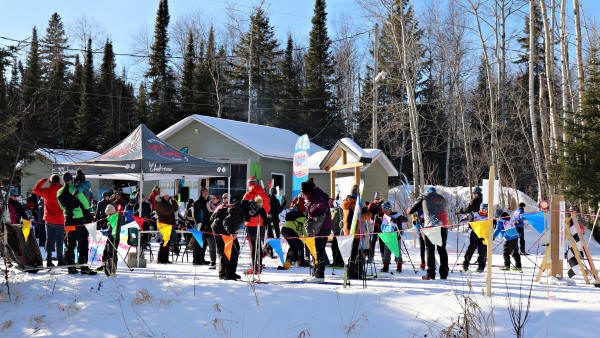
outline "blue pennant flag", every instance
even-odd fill
[[[547,222],[546,218],[543,211],[539,211],[541,212],[537,212],[528,214],[524,214],[522,215],[523,219],[529,223],[539,234],[543,234],[545,227],[545,222]]]
[[[203,248],[204,245],[202,237],[203,233],[204,232],[193,229],[189,229],[190,232],[196,240],[201,248]]]
[[[281,262],[283,266],[285,262],[281,243],[281,240],[277,238],[271,238],[267,240],[267,244],[271,246],[273,249],[278,255],[281,261]]]

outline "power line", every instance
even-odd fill
[[[373,28],[368,30],[362,31],[355,34],[332,40],[331,41],[332,44],[347,40],[356,38],[362,35],[369,33],[373,31]],[[149,58],[152,56],[149,54],[139,54],[128,52],[112,52],[116,56],[130,57],[137,58]],[[0,36],[0,39],[4,40],[18,43],[20,45],[24,44],[27,45],[31,45],[31,41],[27,41],[31,38],[22,39],[18,39],[4,36]],[[70,51],[85,53],[88,51],[85,49],[69,47],[64,47],[63,50]],[[214,57],[215,59],[230,58],[238,58],[241,56],[235,55],[226,55],[222,56],[216,55]],[[166,58],[169,59],[184,59],[184,56],[178,55],[167,55]],[[306,50],[310,47],[306,46],[307,47],[297,47],[292,50],[294,51],[299,51]],[[102,54],[105,52],[101,50],[91,50],[92,54]],[[39,44],[44,45],[42,41],[40,41]]]

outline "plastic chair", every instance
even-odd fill
[[[135,227],[132,227],[128,229],[127,245],[129,245],[129,247],[127,251],[126,256],[128,255],[132,247],[135,247],[137,251],[138,249],[138,239],[140,235],[139,233],[139,229]],[[141,243],[142,248],[142,250],[139,255],[143,255],[143,250],[146,246],[149,249],[150,253],[150,260],[152,261],[153,257],[153,253],[150,244],[146,245],[146,243]]]

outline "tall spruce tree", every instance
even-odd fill
[[[84,63],[82,69],[82,76],[80,102],[79,109],[76,117],[74,141],[76,146],[80,149],[97,150],[102,150],[103,138],[102,132],[98,130],[100,118],[97,108],[97,104],[96,83],[94,74],[92,44],[92,40],[88,39],[87,47],[85,53]]]
[[[71,64],[69,60],[70,56],[66,55],[66,49],[69,47],[62,19],[58,13],[53,13],[48,23],[46,30],[46,34],[41,42],[40,55],[42,60],[44,85],[44,104],[43,111],[39,111],[43,116],[43,124],[41,129],[40,139],[43,143],[56,146],[64,146],[67,138],[67,134],[74,118],[73,106],[67,91],[68,87],[68,76],[67,72],[68,68]]]
[[[194,103],[194,72],[196,55],[195,54],[195,46],[193,32],[190,30],[188,34],[186,49],[183,62],[183,69],[181,78],[180,93],[181,104],[179,117],[177,118],[182,119],[192,114],[196,113],[196,106]]]
[[[274,29],[262,8],[257,7],[250,18],[250,26],[248,30],[240,39],[238,43],[234,48],[234,54],[238,57],[233,60],[231,74],[232,96],[244,98],[235,102],[239,109],[236,117],[246,120],[248,112],[249,80],[248,73],[250,67],[251,79],[250,94],[252,109],[250,116],[251,123],[268,124],[273,125],[274,115],[274,106],[279,86],[279,79],[277,71],[277,60],[281,53],[278,48],[278,43],[274,35]]]
[[[7,98],[8,86],[5,75],[7,67],[10,65],[10,59],[11,53],[7,50],[3,48],[0,48],[0,113],[6,112],[8,107],[8,102]]]
[[[304,120],[294,120],[298,115],[297,113],[298,105],[301,101],[300,83],[299,82],[300,72],[297,66],[297,63],[294,58],[294,43],[291,35],[289,33],[283,59],[280,66],[281,82],[281,89],[279,92],[279,102],[276,108],[276,118],[275,122],[278,127],[289,129],[297,133],[304,133],[307,129],[307,125],[303,124]]]
[[[118,101],[119,99],[117,90],[118,84],[117,77],[115,71],[116,68],[115,57],[112,44],[110,40],[106,40],[104,47],[102,62],[100,68],[100,74],[98,84],[98,98],[101,117],[102,115],[103,141],[102,147],[105,148],[115,143],[122,134],[126,127],[122,125],[118,107]]]
[[[36,27],[33,27],[30,47],[29,49],[22,81],[23,105],[27,112],[28,119],[25,118],[23,132],[27,132],[33,129],[32,126],[39,129],[39,134],[43,137],[46,133],[45,129],[46,121],[41,106],[43,89],[42,86],[42,66],[40,58],[39,41]]]
[[[150,109],[148,103],[148,99],[146,91],[146,86],[144,82],[141,82],[138,89],[138,93],[135,108],[135,120],[134,118],[135,124],[133,125],[144,124],[148,124],[148,121],[150,113]]]
[[[170,19],[167,0],[160,0],[157,12],[153,42],[151,46],[149,65],[149,69],[146,74],[150,82],[150,90],[149,97],[151,104],[151,117],[148,121],[152,129],[157,130],[166,128],[175,121],[177,108],[175,100],[175,96],[176,92],[173,72],[168,62],[169,56],[168,45],[169,39],[167,30]]]
[[[308,131],[309,137],[321,145],[327,147],[333,145],[341,135],[343,128],[343,122],[340,118],[340,114],[336,106],[334,97],[331,92],[334,70],[330,48],[331,44],[328,34],[326,23],[326,9],[325,0],[315,0],[314,12],[308,50],[305,56],[305,67],[306,85],[303,90],[303,95],[305,99],[303,109],[307,122],[311,127]]]
[[[568,199],[581,201],[590,206],[596,206],[600,201],[600,78],[600,53],[598,45],[593,45],[590,49],[587,68],[585,88],[581,110],[575,113],[573,119],[568,122],[566,131],[569,135],[570,142],[562,145],[569,156],[562,159],[561,177]]]

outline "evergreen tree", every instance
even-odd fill
[[[80,102],[79,110],[76,117],[75,126],[75,133],[74,137],[75,145],[80,149],[88,149],[101,150],[103,137],[101,132],[98,128],[100,120],[98,115],[97,106],[97,98],[95,91],[96,82],[94,76],[92,45],[91,39],[88,39],[84,62],[82,69],[82,76]]]
[[[21,83],[20,81],[19,64],[16,57],[14,57],[11,69],[11,76],[7,91],[8,99],[8,107],[10,111],[16,112],[20,110],[22,106]]]
[[[294,58],[294,44],[291,35],[289,33],[283,59],[281,63],[281,89],[279,95],[280,100],[277,108],[275,124],[279,127],[289,129],[299,134],[303,134],[308,129],[302,120],[293,119],[298,116],[297,111],[298,105],[301,101],[300,85],[299,81],[300,73]]]
[[[570,142],[562,145],[569,156],[562,160],[561,177],[567,195],[570,200],[578,200],[588,205],[595,206],[600,200],[600,77],[600,52],[597,45],[593,45],[590,49],[586,77],[585,89],[581,111],[575,113],[573,120],[569,120],[566,131],[569,135]]]
[[[194,98],[195,94],[194,89],[194,72],[195,64],[194,59],[196,58],[195,51],[195,47],[193,33],[190,29],[188,33],[187,43],[183,61],[183,68],[181,80],[180,94],[181,102],[180,115],[179,113],[178,119],[182,119],[188,116],[196,113],[196,107],[194,103]]]
[[[370,147],[372,139],[372,126],[373,98],[373,81],[372,75],[373,71],[372,67],[367,66],[365,71],[363,80],[361,86],[358,109],[357,113],[354,116],[354,121],[350,121],[354,126],[353,138],[357,143],[363,147]]]
[[[211,89],[210,84],[211,82],[210,75],[206,66],[205,57],[205,41],[200,41],[198,54],[194,69],[194,74],[193,78],[194,84],[194,96],[193,100],[195,107],[196,113],[203,115],[212,115],[210,112],[210,91]]]
[[[25,69],[23,73],[22,85],[23,107],[26,110],[28,118],[24,120],[23,132],[31,136],[35,135],[33,129],[38,129],[37,134],[40,138],[37,141],[42,141],[48,133],[44,128],[46,128],[47,117],[42,112],[42,106],[41,108],[43,90],[42,85],[42,66],[40,58],[39,42],[36,27],[33,27],[30,47],[28,52]]]
[[[234,59],[231,70],[232,92],[230,96],[244,98],[234,103],[238,108],[236,118],[247,120],[248,108],[248,69],[250,64],[252,110],[250,117],[252,123],[267,124],[273,125],[274,113],[274,105],[277,95],[279,79],[277,71],[277,59],[281,53],[278,49],[278,43],[274,36],[274,29],[263,9],[259,7],[255,9],[250,18],[250,26],[248,32],[241,37],[238,43],[234,48],[234,54],[239,57]]]
[[[0,48],[0,114],[7,111],[8,105],[7,97],[8,85],[5,76],[6,69],[9,64],[10,66],[10,57],[11,55],[8,50],[4,49],[5,48]]]
[[[170,18],[167,0],[160,0],[156,19],[153,43],[151,49],[149,65],[150,67],[146,74],[150,81],[150,92],[149,97],[151,104],[151,117],[148,121],[151,129],[157,130],[166,128],[175,122],[177,107],[175,101],[175,94],[176,94],[173,71],[168,63],[169,54],[168,49],[168,43],[169,39],[167,30]]]
[[[117,78],[115,71],[116,67],[115,58],[111,41],[107,40],[104,46],[102,62],[100,68],[100,74],[98,84],[98,98],[100,110],[100,114],[102,118],[103,138],[102,148],[108,147],[117,141],[126,129],[121,122],[118,106],[117,87],[118,87]]]
[[[66,141],[69,126],[71,125],[74,115],[72,103],[69,99],[68,86],[68,78],[67,69],[70,64],[69,57],[64,53],[69,46],[61,17],[57,13],[53,13],[50,19],[46,30],[46,34],[41,42],[40,54],[42,61],[44,85],[44,104],[43,111],[39,112],[43,115],[43,128],[39,128],[44,135],[40,135],[40,139],[44,144],[59,146],[64,146]]]
[[[311,21],[312,25],[308,50],[305,56],[305,67],[306,85],[303,91],[305,100],[303,109],[310,125],[309,137],[319,144],[326,147],[333,145],[341,135],[343,128],[343,122],[340,118],[340,114],[336,107],[334,98],[331,92],[334,71],[330,48],[331,42],[328,36],[326,22],[325,0],[315,0],[314,13]]]
[[[148,98],[146,92],[146,87],[144,82],[141,82],[139,86],[137,99],[135,109],[134,126],[141,124],[148,124],[150,113],[150,109],[148,103]]]

